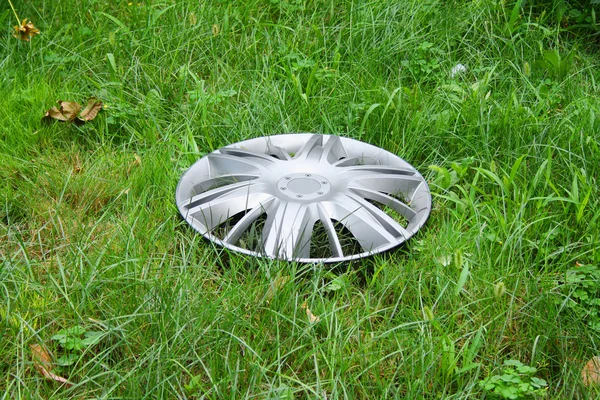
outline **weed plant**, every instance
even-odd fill
[[[508,359],[536,369],[535,378],[547,382],[546,399],[586,399],[598,397],[598,389],[583,387],[579,372],[588,359],[599,354],[597,299],[584,299],[573,277],[578,265],[598,267],[600,263],[600,58],[594,36],[574,35],[523,2],[492,0],[447,1],[431,0],[363,1],[298,0],[79,2],[16,2],[20,15],[29,16],[42,33],[26,44],[10,35],[14,20],[8,6],[0,11],[0,381],[0,398],[193,398],[452,399],[485,398],[481,382],[497,373]],[[317,132],[347,136],[380,146],[409,161],[430,180],[435,204],[426,228],[399,250],[338,266],[304,265],[255,258],[223,250],[200,238],[179,216],[174,201],[175,187],[183,171],[204,154],[239,140],[285,132]],[[91,95],[103,101],[106,109],[86,125],[39,122],[57,100],[85,102]],[[68,365],[52,364],[53,372],[69,380],[71,387],[44,377],[33,361],[30,345],[44,345],[57,358],[68,355]],[[73,352],[54,339],[74,330],[94,333],[94,341]],[[467,68],[452,76],[450,72],[459,63]],[[599,296],[586,282],[586,294]]]

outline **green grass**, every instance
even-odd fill
[[[549,14],[540,15],[525,8],[512,20],[513,1],[327,1],[323,0],[91,2],[17,2],[14,6],[43,32],[29,43],[20,42],[9,34],[16,22],[7,6],[0,13],[0,389],[0,398],[338,398],[461,399],[486,397],[478,382],[499,372],[505,360],[517,359],[538,369],[536,376],[548,381],[548,399],[594,398],[599,390],[584,388],[579,372],[588,359],[599,354],[600,335],[591,316],[573,312],[575,286],[566,283],[566,274],[579,264],[600,265],[600,60],[596,39],[562,31]],[[201,156],[231,142],[282,132],[319,132],[343,135],[378,145],[408,160],[431,181],[435,205],[427,226],[401,249],[354,263],[330,267],[263,260],[228,252],[203,240],[179,218],[173,195],[181,173]],[[100,342],[83,350],[74,365],[53,370],[76,384],[70,388],[46,379],[34,368],[30,345],[43,344],[57,357],[64,353],[52,337],[61,330],[79,325],[103,333]],[[94,95],[107,105],[95,120],[85,125],[41,124],[40,119],[57,100],[84,101]],[[565,73],[542,64],[543,50],[556,50],[563,60],[574,52]],[[449,71],[459,62],[469,69],[452,80]],[[321,321],[310,324],[303,302]]]

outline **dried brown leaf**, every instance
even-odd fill
[[[80,117],[78,118],[86,122],[94,119],[102,108],[104,104],[93,97],[88,100],[86,107],[81,112]]]
[[[67,379],[57,375],[52,372],[53,365],[52,364],[52,358],[50,354],[45,347],[39,344],[32,344],[30,346],[32,353],[32,358],[35,369],[43,375],[47,379],[53,380],[57,382],[65,384],[67,386],[71,386],[74,384],[67,380]]]
[[[49,370],[53,369],[52,368],[52,358],[46,348],[39,344],[32,344],[30,346],[32,353],[34,365],[35,369],[42,368]]]
[[[79,103],[75,102],[59,101],[61,114],[62,113],[69,121],[73,121],[78,115],[81,109],[81,105]]]
[[[49,122],[53,119],[55,119],[61,121],[68,121],[68,119],[55,107],[53,107],[47,111],[45,115],[42,119],[43,122]]]
[[[592,386],[600,384],[600,356],[596,356],[591,359],[587,363],[582,370],[581,374],[583,382],[586,386]]]
[[[313,324],[317,323],[320,321],[320,317],[314,315],[308,307],[306,302],[304,302],[301,307],[305,309],[306,313],[310,323]]]
[[[35,27],[31,21],[28,22],[28,19],[24,19],[21,23],[21,25],[14,26],[14,30],[13,35],[14,37],[24,41],[30,41],[31,38],[40,33],[40,31]]]
[[[102,108],[104,103],[93,97],[88,100],[86,107],[82,110],[80,104],[76,102],[58,101],[59,109],[53,107],[47,111],[45,115],[41,120],[45,122],[49,122],[53,119],[64,122],[73,122],[78,125],[81,125],[94,119]]]

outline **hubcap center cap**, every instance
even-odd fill
[[[314,200],[326,195],[331,189],[331,184],[327,179],[319,175],[308,173],[293,173],[291,174],[287,174],[278,181],[277,186],[279,194],[295,200]]]
[[[297,178],[289,181],[287,188],[292,191],[298,194],[311,194],[317,192],[321,188],[321,184],[317,180],[310,178]]]

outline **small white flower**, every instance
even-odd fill
[[[460,63],[453,67],[450,73],[450,77],[453,78],[457,76],[459,74],[463,73],[467,71],[467,67],[464,65]]]

